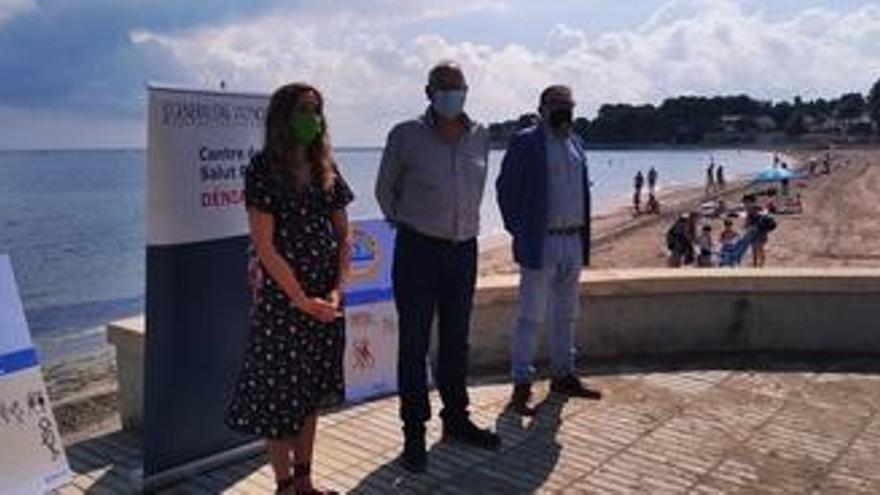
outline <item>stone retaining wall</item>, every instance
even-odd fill
[[[588,271],[582,275],[582,312],[576,345],[583,357],[620,358],[641,356],[728,352],[795,352],[880,353],[880,270],[866,269],[715,269]],[[471,339],[471,368],[474,373],[502,372],[507,369],[510,332],[515,322],[518,275],[481,278],[476,294]],[[117,348],[122,418],[127,429],[140,425],[143,372],[143,317],[115,322],[108,326],[108,338]],[[543,338],[538,360],[546,355]]]

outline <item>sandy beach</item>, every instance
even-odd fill
[[[109,346],[99,350],[67,359],[43,365],[44,376],[59,427],[66,443],[72,443],[81,438],[89,437],[94,432],[115,428],[119,426],[115,353],[114,349]]]
[[[805,206],[802,214],[777,215],[778,227],[771,235],[766,248],[767,258],[766,265],[776,267],[880,267],[880,218],[877,214],[876,199],[880,193],[880,150],[872,149],[835,150],[832,174],[809,176],[792,182],[792,192],[800,193]],[[679,214],[697,209],[705,199],[704,187],[691,187],[659,195],[663,210],[660,215],[634,216],[630,207],[593,219],[592,269],[657,268],[666,266],[665,232]],[[509,246],[494,246],[482,255],[480,269],[481,276],[519,271],[511,257]],[[725,192],[716,196],[731,204],[736,204],[750,187],[745,181],[729,183]],[[821,156],[820,151],[779,151],[790,163],[805,164],[811,156]],[[715,241],[721,229],[721,220],[711,220]],[[751,262],[748,254],[743,262]]]
[[[880,267],[880,222],[875,201],[880,195],[880,150],[872,149],[835,150],[832,174],[804,178],[793,183],[793,190],[802,194],[805,208],[802,214],[777,216],[778,227],[771,235],[767,248],[767,265],[777,267]],[[622,208],[593,219],[593,269],[664,267],[666,262],[665,231],[680,213],[694,210],[706,199],[703,186],[659,191],[662,214],[633,216],[631,208]],[[91,354],[46,366],[44,370],[59,422],[66,442],[70,443],[99,431],[118,427],[114,352],[109,348]],[[517,272],[518,268],[511,258],[509,244],[496,243],[481,254],[479,271],[481,276]],[[745,181],[731,182],[720,197],[731,203],[737,202],[750,187]],[[811,156],[819,156],[820,152],[804,151],[779,152],[791,163],[806,163]],[[715,237],[720,231],[720,219],[713,222]]]

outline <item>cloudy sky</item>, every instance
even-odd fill
[[[128,147],[144,145],[145,84],[151,81],[214,88],[224,79],[231,90],[267,92],[291,79],[313,82],[326,93],[331,130],[337,145],[380,145],[391,122],[420,113],[425,103],[423,91],[426,70],[438,60],[452,58],[463,64],[471,87],[468,110],[480,120],[504,119],[534,109],[539,90],[548,83],[565,82],[575,87],[579,114],[592,117],[600,104],[608,102],[657,102],[670,95],[744,93],[768,99],[827,97],[850,91],[866,92],[880,76],[880,2],[853,0],[450,0],[427,2],[412,0],[323,0],[319,1],[205,0],[188,2],[164,0],[0,0],[0,148]]]

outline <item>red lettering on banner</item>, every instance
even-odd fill
[[[201,206],[204,208],[215,208],[239,205],[245,201],[243,188],[227,189],[218,189],[201,193]]]

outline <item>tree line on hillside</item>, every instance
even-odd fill
[[[864,138],[877,134],[880,129],[880,80],[878,80],[866,96],[856,92],[845,94],[833,99],[818,99],[806,101],[796,96],[793,101],[774,102],[757,100],[746,95],[708,97],[684,96],[666,99],[659,105],[604,104],[600,107],[594,119],[579,117],[574,121],[574,130],[592,145],[657,145],[744,144],[797,139],[811,135],[830,137]],[[537,114],[525,114],[516,119],[489,124],[489,133],[494,144],[504,147],[515,132],[539,122]]]

